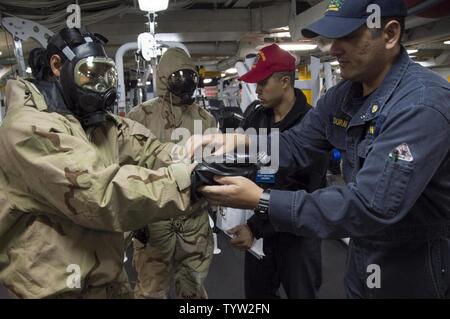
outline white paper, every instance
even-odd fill
[[[245,224],[248,219],[253,216],[254,212],[251,210],[246,210],[230,208],[222,208],[222,211],[218,211],[216,223],[218,228],[220,229],[226,234],[231,237],[233,237],[227,231],[234,227],[240,225]],[[262,238],[258,240],[255,240],[252,246],[248,251],[253,254],[256,258],[261,259],[265,256],[263,249],[263,240]]]

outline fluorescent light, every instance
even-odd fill
[[[235,74],[237,73],[237,69],[235,68],[231,68],[227,70],[224,72],[227,74]]]
[[[410,54],[414,54],[418,52],[420,50],[414,49],[411,49],[407,50],[407,53]]]
[[[31,74],[32,74],[32,70],[31,67],[27,67],[26,69],[26,73]]]
[[[448,40],[443,42],[445,43],[443,44],[450,45],[450,40]]]
[[[151,83],[150,81],[149,81],[148,81],[145,83],[147,86],[152,84]]]
[[[212,82],[212,79],[208,78],[206,79],[204,79],[203,82],[204,84],[208,84]]]
[[[169,0],[139,0],[139,6],[140,10],[150,12],[154,12],[163,11],[167,9],[168,7]]]
[[[2,51],[0,51],[0,57],[2,55]]]
[[[317,45],[315,44],[311,44],[301,43],[297,44],[293,43],[294,44],[283,44],[279,45],[283,50],[290,51],[306,51],[313,50],[317,48]]]
[[[286,32],[278,32],[269,34],[268,37],[273,38],[290,38],[291,36],[290,32],[288,31]]]
[[[338,66],[339,64],[340,63],[336,60],[329,63],[331,64],[329,65],[334,66]]]

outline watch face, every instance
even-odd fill
[[[270,194],[270,190],[265,190],[262,194],[260,200],[256,209],[255,208],[255,213],[259,215],[266,216],[267,216],[269,209]]]

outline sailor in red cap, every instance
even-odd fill
[[[245,258],[245,290],[246,298],[253,299],[266,299],[279,298],[279,289],[281,284],[289,299],[316,298],[321,282],[321,240],[317,238],[307,238],[288,233],[276,232],[268,219],[256,214],[249,218],[246,225],[240,225],[230,230],[235,236],[231,241],[232,245],[238,249],[247,250],[252,246],[255,238],[263,238],[264,253],[265,257],[260,260],[247,251]],[[275,128],[284,131],[300,123],[310,109],[305,96],[300,90],[294,88],[295,79],[296,61],[295,57],[283,50],[278,45],[274,44],[264,48],[258,53],[258,57],[252,69],[239,79],[246,82],[257,83],[258,100],[249,105],[245,113],[241,127],[245,130],[249,128],[264,129],[270,132]],[[304,189],[311,191],[325,185],[326,160],[322,162],[318,159],[316,167],[308,171],[301,170],[280,168],[277,172],[259,172],[255,181],[263,189],[291,190]]]
[[[259,51],[258,56],[251,70],[238,79],[248,83],[256,83],[260,81],[264,80],[268,78],[272,75],[277,72],[294,72],[296,68],[296,58],[288,52],[282,49],[277,45],[277,44],[273,44],[263,48]]]
[[[257,83],[257,87],[256,92],[258,96],[258,101],[251,104],[249,107],[252,107],[245,113],[249,113],[256,105],[261,105],[268,109],[272,109],[274,117],[274,121],[277,122],[284,118],[292,108],[298,95],[298,98],[306,103],[306,98],[302,92],[294,90],[296,65],[296,58],[288,52],[282,49],[276,44],[265,47],[259,51],[257,58],[251,70],[238,79],[248,83]]]

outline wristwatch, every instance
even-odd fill
[[[271,190],[269,189],[265,189],[261,195],[260,199],[257,206],[254,211],[256,215],[260,216],[261,217],[268,218],[269,209],[270,195]]]

